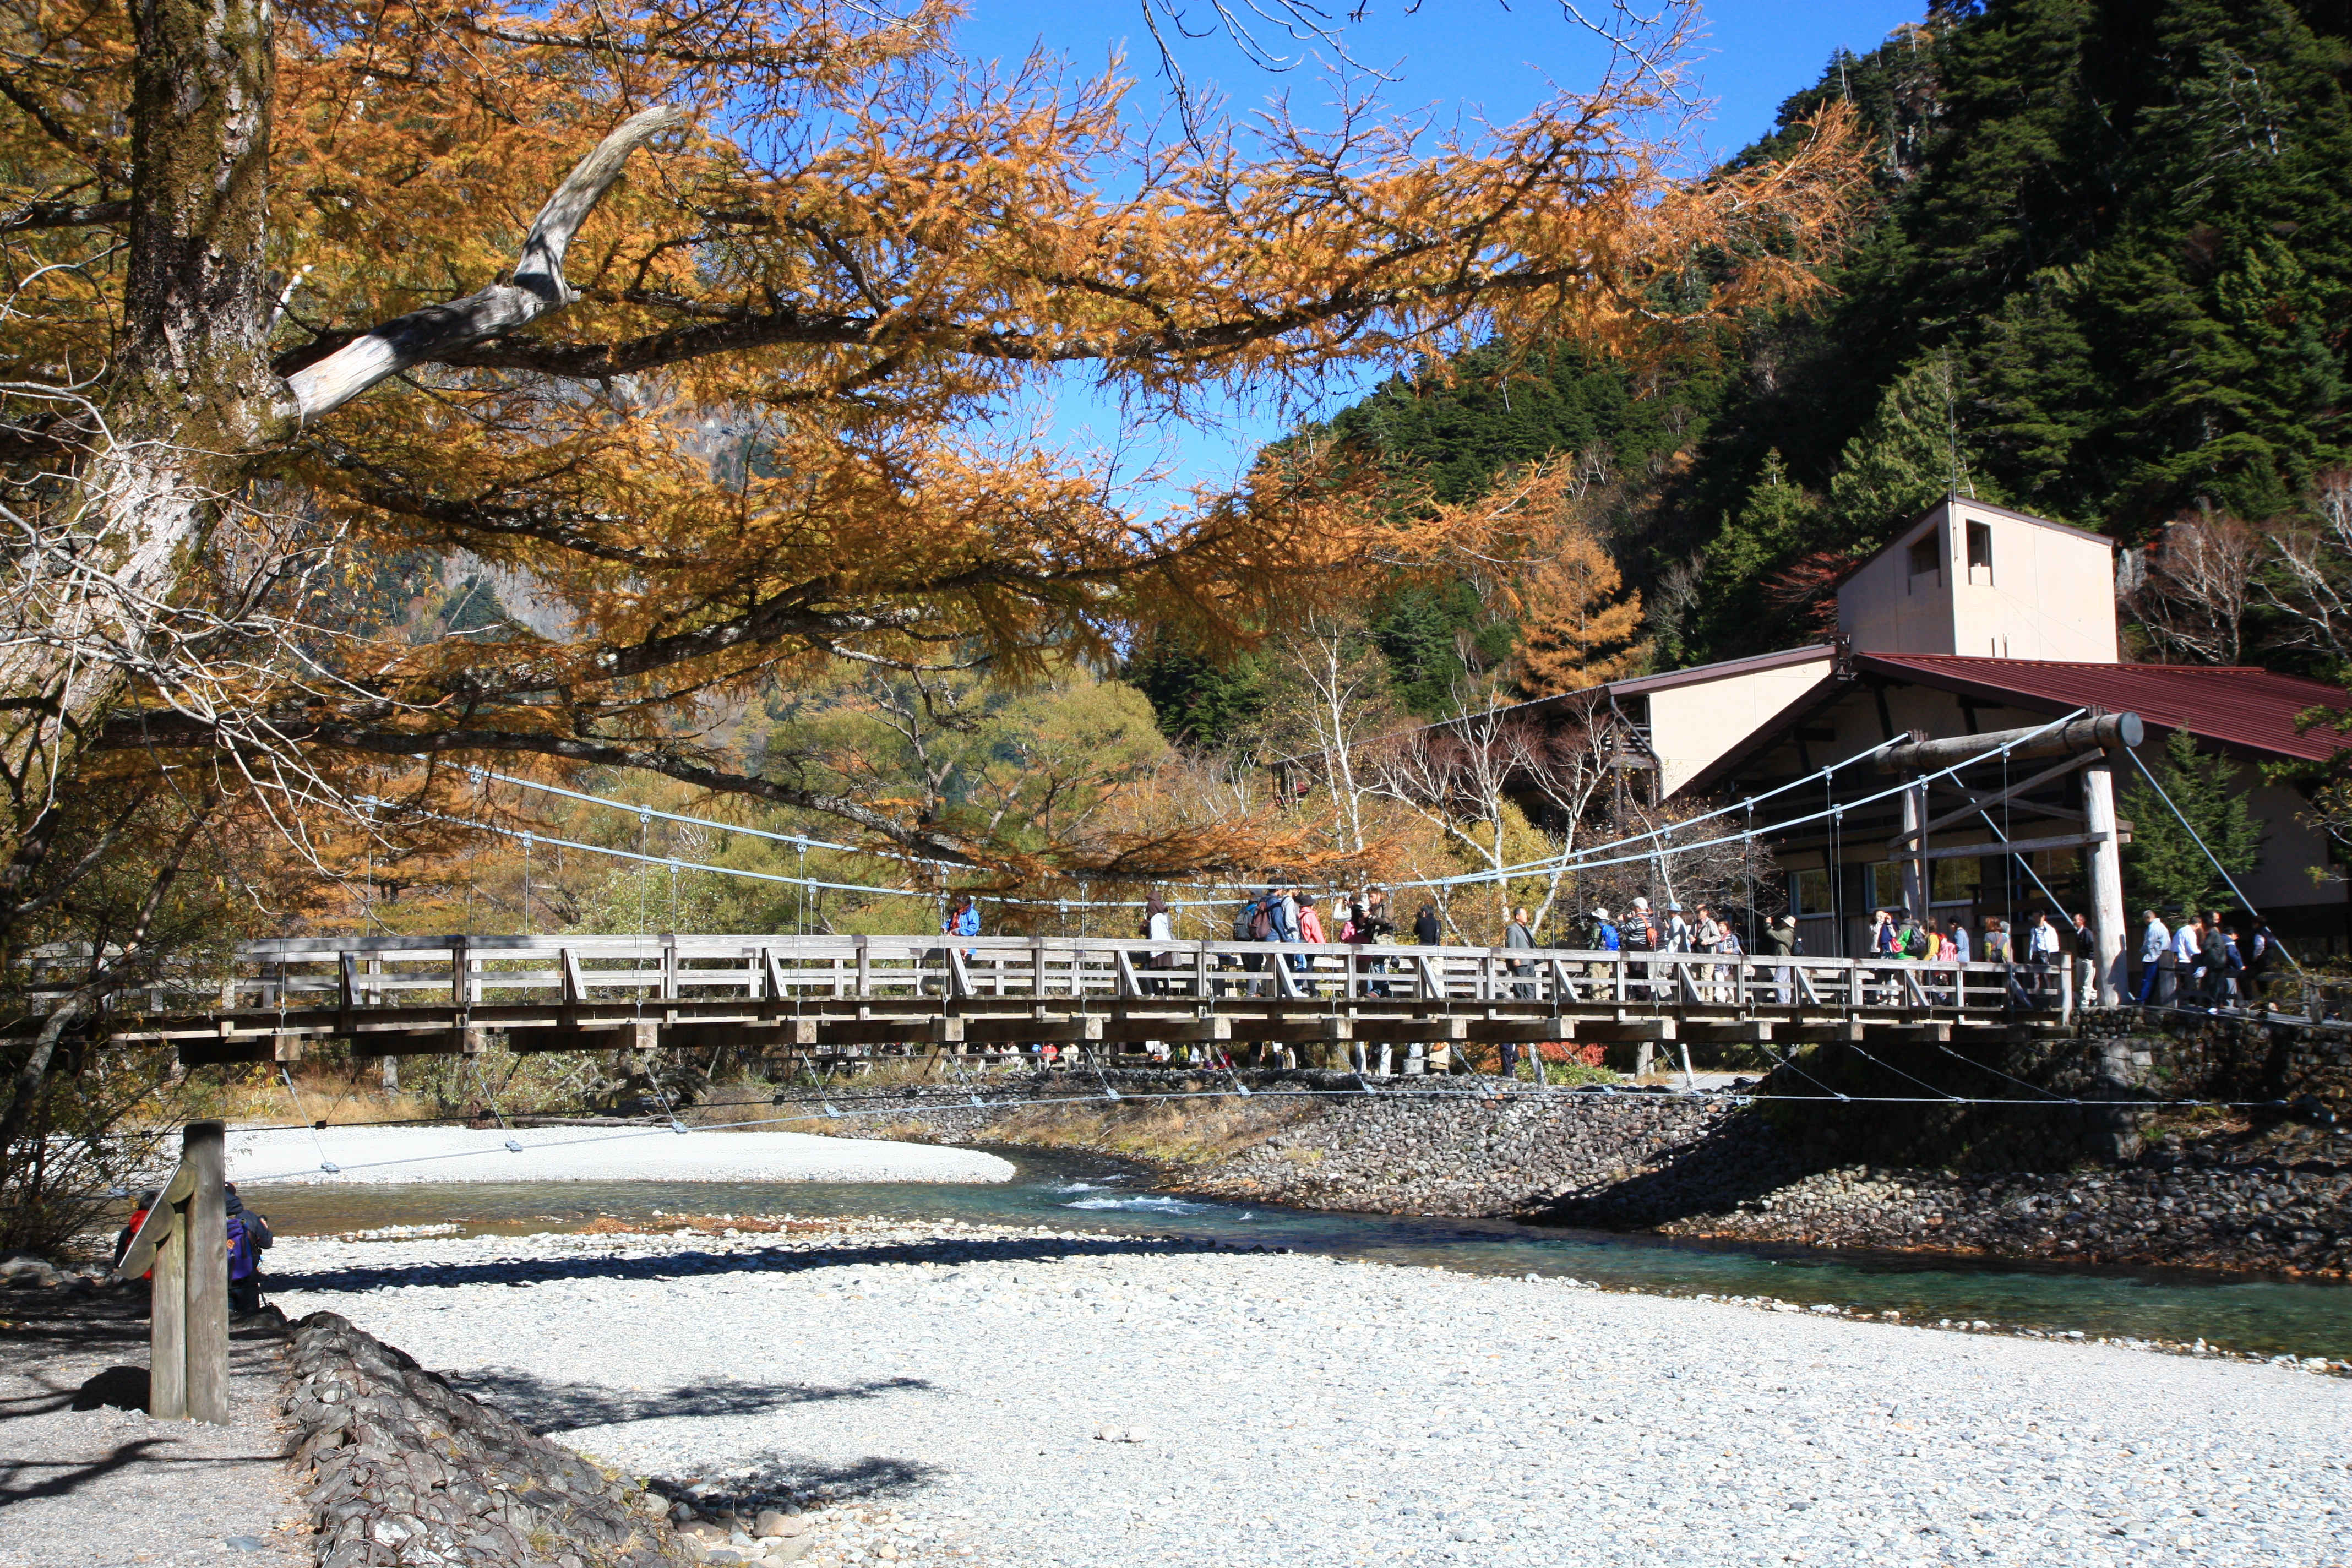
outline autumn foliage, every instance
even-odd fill
[[[1521,529],[1507,507],[1396,509],[1392,489],[1313,447],[1171,515],[1139,515],[1099,467],[1010,435],[1003,419],[1024,392],[1076,368],[1121,395],[1138,420],[1182,416],[1212,388],[1306,398],[1335,366],[1405,362],[1490,336],[1634,345],[1661,325],[1697,326],[1798,293],[1842,220],[1858,148],[1833,113],[1787,158],[1694,183],[1671,177],[1641,135],[1658,87],[1637,72],[1501,127],[1453,133],[1356,109],[1318,128],[1273,111],[1224,133],[1166,142],[1125,111],[1126,83],[1034,59],[1002,76],[957,58],[949,6],[896,16],[823,0],[506,6],[434,0],[357,8],[299,0],[277,11],[267,125],[267,293],[231,301],[268,320],[268,372],[183,389],[190,406],[249,399],[375,324],[505,276],[538,204],[607,128],[650,102],[682,106],[688,126],[640,153],[573,241],[563,272],[577,298],[528,330],[439,354],[320,421],[205,462],[218,500],[179,584],[188,611],[235,610],[193,686],[127,660],[109,745],[197,749],[235,789],[278,789],[295,816],[360,772],[437,799],[414,760],[533,754],[552,767],[620,766],[841,819],[877,840],[983,860],[1002,846],[829,781],[820,758],[745,747],[734,718],[761,695],[844,665],[1040,678],[1067,659],[1104,660],[1137,626],[1183,626],[1212,648]],[[37,388],[71,381],[125,408],[155,389],[106,380],[126,334],[121,293],[152,191],[190,172],[133,94],[150,41],[95,0],[14,0],[0,16],[11,62],[0,128],[0,237],[16,303],[0,342],[0,381]],[[1607,669],[1638,614],[1586,545],[1565,538],[1528,587],[1559,669]],[[354,584],[396,562],[419,574],[456,561],[498,583],[507,617],[404,637]],[[37,515],[81,457],[39,392],[6,394],[16,503]]]

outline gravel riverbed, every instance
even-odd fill
[[[810,1563],[971,1563],[1023,1568],[1370,1563],[2332,1563],[2352,1559],[2352,1382],[2301,1370],[1599,1290],[1556,1279],[1507,1279],[1050,1231],[867,1220],[763,1230],[373,1240],[288,1238],[275,1252],[276,1300],[291,1315],[328,1307],[559,1440],[715,1513],[781,1503],[802,1510],[772,1560]]]

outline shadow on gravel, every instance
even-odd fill
[[[151,1396],[151,1374],[147,1366],[110,1366],[83,1382],[71,1399],[71,1409],[85,1412],[109,1406],[125,1410],[146,1411]]]
[[[143,1438],[119,1445],[103,1459],[82,1463],[48,1463],[31,1459],[0,1460],[0,1508],[35,1499],[65,1496],[116,1471],[142,1464],[156,1462],[147,1451],[166,1445],[167,1438]],[[45,1479],[18,1484],[33,1473],[47,1470],[62,1472]]]
[[[733,1506],[816,1498],[832,1504],[908,1496],[948,1474],[943,1468],[877,1456],[837,1465],[771,1453],[727,1471],[724,1477],[671,1476],[649,1478],[647,1489],[675,1500],[688,1500],[702,1508],[724,1502]]]
[[[269,1275],[272,1290],[360,1291],[399,1287],[457,1287],[484,1284],[520,1286],[567,1279],[670,1279],[782,1272],[795,1273],[881,1264],[1021,1262],[1075,1258],[1189,1255],[1237,1250],[1209,1241],[1178,1237],[1157,1238],[1017,1237],[1013,1237],[856,1245],[826,1249],[771,1248],[720,1252],[687,1251],[650,1258],[586,1257],[537,1259],[520,1258],[463,1264],[416,1263],[381,1268],[357,1267]]]
[[[930,1392],[934,1385],[923,1379],[899,1377],[844,1386],[751,1384],[730,1379],[677,1387],[667,1392],[617,1389],[592,1383],[551,1381],[516,1368],[493,1367],[438,1373],[450,1385],[496,1406],[538,1435],[673,1417],[698,1417],[750,1414],[820,1402],[875,1398],[896,1391]]]

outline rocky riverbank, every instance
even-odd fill
[[[2169,1036],[2119,1034],[2115,1020],[2095,1020],[2080,1039],[2021,1047],[1863,1052],[1823,1047],[1740,1096],[1597,1089],[1531,1091],[1465,1078],[1370,1083],[1349,1074],[1067,1073],[988,1083],[980,1106],[967,1085],[833,1093],[830,1133],[1089,1148],[1151,1163],[1177,1191],[1328,1209],[1538,1219],[1549,1223],[1727,1239],[2337,1278],[2352,1277],[2352,1132],[2337,1116],[2352,1117],[2351,1048],[2336,1033],[2226,1020],[2196,1020]]]

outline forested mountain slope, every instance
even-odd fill
[[[1512,464],[1575,450],[1610,488],[1602,529],[1628,579],[1643,591],[1655,661],[1669,668],[1790,645],[1817,633],[1821,584],[1950,487],[2146,543],[2179,517],[2233,515],[2262,528],[2301,516],[2323,474],[2347,461],[2347,329],[2352,327],[2352,110],[2347,104],[2352,5],[2271,0],[1992,0],[1939,5],[1868,55],[1833,57],[1818,84],[1782,107],[1780,130],[1731,162],[1766,157],[1830,98],[1852,102],[1880,140],[1872,211],[1813,300],[1636,369],[1538,353],[1512,368],[1493,350],[1466,357],[1451,381],[1392,382],[1330,422],[1331,432],[1423,474],[1442,500],[1471,495]],[[1399,595],[1381,637],[1402,686],[1427,685],[1422,664],[1508,651],[1515,628],[1475,596],[1419,588]]]

